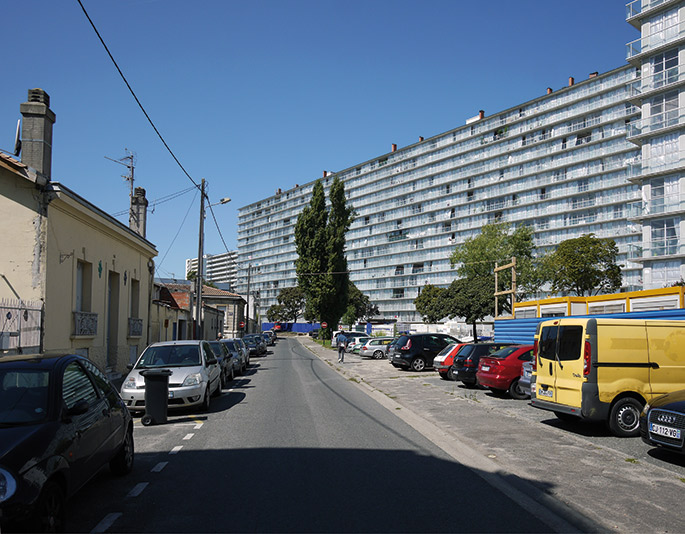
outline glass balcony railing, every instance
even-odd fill
[[[653,258],[676,255],[685,254],[685,244],[680,242],[678,237],[654,240],[628,244],[627,255],[628,259]]]
[[[630,19],[642,13],[660,5],[664,4],[669,0],[634,0],[626,4],[626,20]]]
[[[681,38],[685,35],[685,23],[679,22],[627,43],[627,54],[626,59],[628,60],[644,52],[648,52],[661,46]]]
[[[685,123],[685,108],[679,108],[666,111],[641,119],[630,122],[627,126],[627,138],[650,134],[658,131]]]
[[[630,97],[640,97],[649,92],[666,87],[672,84],[682,81],[685,77],[685,70],[682,65],[677,65],[673,67],[657,73],[634,80],[628,86],[629,93]]]
[[[653,174],[662,174],[681,169],[685,166],[685,151],[671,152],[661,157],[644,158],[638,157],[634,158],[628,162],[628,172],[629,178],[638,178]]]

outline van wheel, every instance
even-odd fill
[[[643,406],[641,402],[631,397],[626,397],[617,401],[611,409],[609,420],[609,428],[614,435],[620,437],[633,437],[639,435],[639,419]]]

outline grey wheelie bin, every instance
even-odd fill
[[[142,424],[146,426],[153,424],[163,424],[167,422],[168,397],[169,393],[169,376],[173,373],[167,369],[151,369],[140,372],[145,380],[145,414],[141,420]]]

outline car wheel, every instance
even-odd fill
[[[528,396],[519,385],[519,380],[517,377],[512,383],[509,388],[509,393],[512,398],[518,400],[525,400]]]
[[[411,363],[411,369],[414,371],[419,372],[424,370],[426,366],[426,363],[424,359],[420,357],[416,357]]]
[[[384,355],[382,351],[380,350],[376,350],[375,352],[374,350],[373,357],[376,359],[383,359]]]
[[[639,419],[643,406],[641,402],[636,399],[630,397],[626,397],[617,401],[612,408],[609,417],[609,428],[614,435],[620,437],[632,437],[639,435]]]
[[[475,388],[477,384],[477,382],[475,381],[466,381],[462,380],[462,383],[468,388]]]
[[[506,390],[502,390],[497,388],[488,387],[490,388],[488,388],[493,395],[500,397],[504,396]]]
[[[226,382],[227,382],[225,374],[225,370],[224,372],[223,370],[220,376],[220,389],[223,390],[226,386]]]
[[[231,367],[229,372],[228,379],[226,380],[230,381],[234,380],[235,376],[233,368]]]
[[[119,451],[110,462],[110,469],[116,476],[122,476],[130,473],[133,467],[134,457],[134,444],[132,427],[128,428],[124,441]]]
[[[447,372],[446,375],[446,379],[452,381],[456,381],[456,378],[451,367],[450,367]]]
[[[201,408],[203,412],[207,412],[209,411],[211,402],[209,390],[209,385],[208,385],[205,391],[205,392]]]
[[[64,493],[59,485],[52,481],[48,481],[43,488],[38,499],[36,507],[36,513],[34,517],[35,527],[34,531],[45,532],[64,532],[66,529],[66,506]]]

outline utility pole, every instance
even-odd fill
[[[200,213],[199,232],[199,240],[197,264],[196,279],[196,339],[202,339],[202,334],[201,320],[202,318],[202,284],[203,262],[204,221],[205,215],[204,205],[205,195],[205,180],[204,177],[201,181]]]
[[[129,223],[137,217],[133,209],[131,201],[134,195],[134,179],[135,157],[134,153],[125,148],[127,155],[121,159],[117,160],[105,156],[106,159],[127,167],[128,171],[128,175],[122,175],[122,178],[130,184],[130,191],[129,195],[130,199],[129,206]],[[128,164],[123,162],[128,159]]]
[[[246,333],[250,333],[250,322],[249,324],[250,316],[250,279],[251,269],[252,267],[250,262],[248,265],[247,288],[247,302],[246,325]]]

